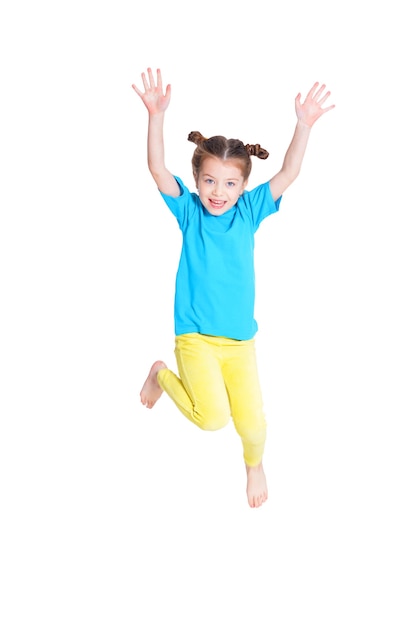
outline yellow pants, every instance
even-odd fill
[[[239,341],[226,338],[190,333],[176,337],[175,348],[179,377],[168,369],[163,369],[158,372],[158,383],[174,402],[180,411],[192,422],[204,430],[216,430],[225,426],[232,416],[235,428],[242,440],[244,459],[247,465],[256,466],[261,462],[266,438],[266,425],[257,368],[254,339],[246,341]]]

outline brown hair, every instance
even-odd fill
[[[194,177],[197,183],[199,173],[204,159],[208,157],[215,157],[223,160],[232,159],[239,161],[243,177],[245,181],[249,178],[252,166],[251,156],[256,156],[261,159],[268,159],[269,153],[258,144],[248,144],[244,145],[243,142],[237,139],[227,139],[222,136],[214,136],[210,138],[205,138],[202,134],[197,131],[192,131],[187,139],[197,145],[192,158],[192,167]]]

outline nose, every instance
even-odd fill
[[[213,195],[215,196],[219,196],[223,193],[222,192],[220,184],[216,184],[213,190]]]

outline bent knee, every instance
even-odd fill
[[[195,414],[195,423],[203,430],[210,431],[214,431],[219,430],[226,426],[230,420],[230,415],[226,414]]]

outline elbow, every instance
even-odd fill
[[[289,168],[285,173],[285,186],[288,187],[296,180],[300,172],[300,168],[298,167],[294,167],[296,168]]]
[[[153,163],[150,159],[148,162],[148,168],[153,178],[156,180],[162,177],[166,171],[165,167],[159,164]]]
[[[296,167],[294,168],[290,168],[288,172],[286,178],[287,182],[287,186],[290,186],[298,177],[300,173],[301,169],[300,167]]]
[[[291,183],[295,181],[295,179],[299,176],[301,169],[301,163],[292,163],[288,168],[287,175]]]

